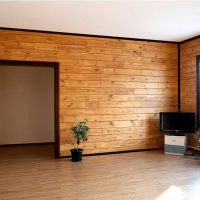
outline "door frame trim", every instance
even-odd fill
[[[200,88],[200,79],[199,81],[200,77],[200,55],[196,56],[196,129],[199,129],[200,127],[200,96],[199,92]]]

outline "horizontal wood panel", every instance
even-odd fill
[[[74,108],[65,108],[60,111],[61,115],[78,115],[95,114],[111,114],[109,113],[116,114],[127,114],[144,113],[157,113],[163,111],[174,111],[176,106],[173,107],[157,108],[122,108],[99,108],[91,109],[93,108],[87,109],[83,108],[85,109],[78,108],[80,109]]]
[[[149,127],[145,126],[141,127],[135,127],[131,126],[133,127],[111,127],[104,129],[106,128],[96,128],[89,132],[89,135],[96,135],[104,137],[106,135],[113,135],[132,134],[138,134],[143,133],[145,135],[150,135],[158,132],[158,127]],[[67,127],[69,128],[62,128],[60,132],[61,132],[60,136],[66,140],[68,140],[69,139],[71,143],[73,139],[71,132],[71,127]],[[62,143],[62,138],[61,141]]]
[[[88,123],[91,129],[106,128],[118,127],[116,128],[124,127],[148,127],[152,126],[153,127],[157,127],[159,126],[158,119],[149,119],[145,120],[137,119],[133,119],[135,120],[124,121],[126,120],[120,121],[98,121],[100,122],[93,121]],[[60,126],[62,130],[63,129],[65,128],[72,127],[74,124],[74,122],[61,122]]]
[[[157,102],[148,102],[148,104],[145,102],[135,102],[125,101],[107,102],[101,102],[97,101],[89,102],[71,102],[63,101],[65,102],[60,102],[60,108],[109,108],[109,107],[113,108],[117,107],[126,108],[140,108],[144,107],[145,108],[152,107],[165,108],[165,107],[170,105],[170,103],[169,101]],[[171,103],[172,107],[174,104],[174,103],[172,100]]]
[[[126,120],[141,119],[145,120],[150,119],[157,119],[159,118],[159,114],[143,114],[139,113],[141,114],[135,114],[117,115],[112,114],[106,115],[85,115],[86,119],[89,121],[99,121],[97,122],[106,121],[104,122],[109,121],[117,120],[121,121]],[[61,122],[77,122],[81,120],[82,120],[82,116],[74,115],[68,115],[64,116],[64,115],[59,118],[61,118]]]
[[[139,102],[137,101],[146,102],[154,101],[156,102],[161,101],[176,100],[176,96],[167,95],[149,94],[147,92],[146,96],[145,94],[139,95],[140,94],[134,95],[114,95],[110,94],[104,95],[73,95],[69,94],[60,95],[60,101],[72,101],[76,102],[83,101],[120,101],[134,101]],[[172,93],[174,93],[173,91]],[[175,104],[175,101],[174,102]]]
[[[95,84],[95,87],[106,88],[132,88],[139,89],[148,88],[157,89],[172,88],[176,88],[177,90],[177,84],[173,83],[174,84],[167,84],[167,87],[165,83],[151,83],[133,82],[113,81],[87,81],[81,80],[77,81],[71,80],[70,81],[66,80],[62,80],[61,82],[60,80],[60,86],[63,87],[69,87],[69,86],[77,88],[76,87],[82,88],[87,87],[87,88],[94,87]]]
[[[145,70],[139,69],[120,68],[108,68],[102,67],[100,68],[95,66],[93,67],[83,67],[65,66],[61,66],[60,71],[61,72],[67,73],[67,72],[71,74],[72,73],[84,74],[84,73],[88,74],[89,73],[96,74],[94,73],[104,74],[108,74],[113,75],[111,74],[117,75],[115,74],[124,75],[142,76],[163,77],[170,77],[169,80],[172,76],[173,77],[177,78],[178,71],[174,69],[173,71],[156,70],[144,69]]]
[[[81,69],[80,68],[80,72],[78,74],[76,73],[60,73],[60,80],[68,80],[66,81],[75,80],[79,80],[102,81],[115,81],[134,82],[138,82],[157,83],[169,83],[172,82],[173,84],[176,79],[177,81],[177,77],[174,77],[174,79],[169,79],[166,75],[162,77],[163,76],[157,76],[159,77],[153,76],[148,76],[150,77],[142,76],[129,75],[111,74],[103,74],[95,73],[95,71],[93,75],[93,73],[89,74],[85,73],[85,75]]]
[[[69,53],[85,53],[94,54],[115,55],[120,55],[118,56],[126,55],[137,56],[157,58],[167,58],[176,59],[176,55],[177,51],[175,48],[173,53],[169,47],[170,53],[166,48],[162,50],[158,48],[155,48],[155,46],[143,45],[139,44],[136,46],[131,46],[126,48],[122,47],[112,48],[99,47],[95,45],[94,46],[90,46],[87,41],[87,46],[81,46],[74,44],[75,45],[69,44],[54,44],[31,42],[25,42],[5,41],[0,41],[1,48],[5,48],[8,47],[13,49],[17,49],[21,47],[23,47],[23,49],[30,50],[59,50],[60,52],[65,51]]]
[[[85,149],[84,150],[96,148],[98,149],[105,148],[109,148],[109,144],[110,142],[110,147],[118,147],[129,146],[133,145],[133,146],[141,144],[149,139],[150,140],[154,140],[158,139],[159,141],[164,136],[160,134],[153,134],[149,137],[143,138],[142,140],[142,136],[136,137],[130,137],[130,135],[128,134],[123,134],[120,139],[120,135],[118,135],[115,137],[111,136],[113,135],[104,136],[104,138],[103,138],[100,136],[90,136],[90,138],[91,140],[86,143],[81,144],[81,147]],[[73,143],[71,146],[72,146],[73,149]],[[113,141],[112,143],[109,141]],[[94,142],[97,141],[98,139],[98,142]],[[132,133],[131,135],[133,135]]]
[[[123,140],[115,141],[115,140],[111,142],[111,141],[106,142],[106,141],[91,143],[89,141],[86,143],[81,144],[81,147],[85,149],[83,150],[92,149],[96,149],[113,148],[122,147],[141,146],[145,143],[147,142],[155,143],[153,144],[160,142],[161,139],[163,139],[163,137],[160,133],[159,137],[157,136],[153,138],[149,139],[150,138],[142,139],[135,139],[129,140],[131,139]],[[71,144],[70,145],[73,149],[73,144]],[[155,139],[157,138],[158,140]]]
[[[135,134],[131,133],[127,134],[126,133],[122,135],[104,135],[104,137],[103,137],[99,135],[90,135],[90,140],[87,141],[87,145],[86,143],[81,146],[86,146],[86,148],[88,148],[92,145],[90,144],[96,144],[96,141],[103,143],[104,142],[108,142],[113,141],[117,142],[122,141],[126,142],[131,141],[136,141],[144,139],[144,138],[153,139],[159,138],[159,139],[163,136],[160,133],[148,135],[146,135],[143,133]],[[65,141],[65,138],[63,138],[62,141]]]
[[[145,149],[150,148],[148,149],[155,148],[162,148],[163,146],[163,140],[164,142],[163,136],[161,136],[158,138],[147,139],[141,140],[141,139],[130,141],[132,142],[128,142],[129,140],[117,142],[111,142],[113,143],[108,142],[96,143],[96,144],[91,143],[90,145],[91,149],[85,144],[81,146],[85,149],[84,150],[85,154],[96,153],[103,153],[110,152],[125,151],[132,150]],[[65,150],[68,149],[74,148],[74,144],[68,144],[66,145],[61,145],[61,148],[62,156],[65,156],[69,153]]]
[[[148,88],[142,89],[124,88],[94,88],[96,87],[88,88],[80,88],[64,87],[60,87],[60,92],[63,94],[62,97],[62,98],[64,97],[63,95],[68,95],[66,94],[83,95],[99,95],[110,94],[110,96],[117,95],[135,95],[133,94],[140,95],[160,95],[167,96],[167,97],[171,95],[171,99],[178,95],[177,94],[176,90],[168,89],[169,88],[161,89],[163,88],[151,89],[146,89]],[[169,99],[168,97],[167,99]]]
[[[16,31],[0,30],[0,59],[39,61],[55,61],[60,63],[60,85],[59,89],[60,95],[60,117],[60,149],[61,155],[69,155],[69,150],[73,145],[73,140],[70,129],[72,125],[81,120],[88,119],[90,128],[88,143],[82,144],[85,148],[84,153],[95,153],[141,149],[163,147],[163,135],[159,133],[159,111],[177,111],[177,62],[178,50],[176,44],[141,41],[135,41],[118,39],[52,34],[21,31]],[[192,75],[193,71],[188,70],[187,73]],[[184,62],[191,64],[189,60],[184,60]]]
[[[60,62],[64,68],[65,67],[68,66],[68,67],[72,66],[76,66],[77,68],[82,67],[92,67],[111,68],[119,68],[132,69],[147,70],[149,69],[154,70],[158,70],[163,71],[161,70],[167,71],[165,70],[176,68],[177,66],[177,64],[169,64],[171,65],[164,63],[165,64],[151,63],[139,63],[134,61],[130,62],[126,61],[126,60],[122,62],[112,61],[104,61],[94,60],[96,61],[90,60],[86,60],[88,59],[82,60],[62,60],[61,58]],[[81,74],[81,71],[80,72]]]

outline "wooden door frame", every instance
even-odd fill
[[[1,65],[5,66],[7,65],[22,66],[41,67],[53,67],[54,71],[54,145],[54,154],[55,158],[60,158],[60,142],[59,123],[59,62],[50,62],[32,61],[14,60],[0,60],[0,67]]]
[[[199,81],[200,77],[200,56],[199,54],[196,58],[196,129],[199,129],[200,127],[200,79]]]

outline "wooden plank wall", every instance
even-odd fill
[[[0,59],[39,61],[55,61],[60,63],[60,148],[62,156],[69,155],[69,149],[73,147],[73,142],[70,129],[73,124],[85,118],[89,120],[90,131],[89,134],[89,141],[83,145],[85,150],[84,153],[98,153],[118,151],[134,150],[154,148],[159,148],[163,146],[163,135],[159,133],[159,117],[158,113],[161,111],[177,111],[177,44],[153,42],[91,37],[76,36],[53,34],[4,30],[0,30]]]
[[[181,43],[180,50],[181,76],[180,75],[181,81],[181,110],[184,111],[192,112],[196,112],[196,56],[200,54],[200,37],[196,39],[182,44]],[[189,136],[189,145],[195,147],[199,146],[199,144],[197,140],[195,140],[193,136]]]

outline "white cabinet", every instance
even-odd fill
[[[169,135],[165,135],[165,153],[172,154],[182,155],[186,152],[187,144],[187,137],[185,136],[177,136]]]

